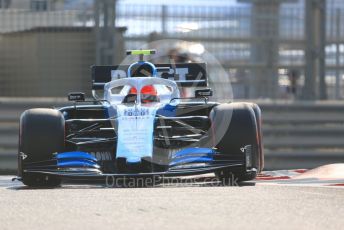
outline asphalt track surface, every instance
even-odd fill
[[[207,183],[201,180],[192,184],[181,181],[179,183],[165,184],[150,188],[107,188],[103,185],[64,185],[60,188],[50,189],[30,189],[24,186],[19,182],[11,182],[12,176],[0,176],[0,229],[132,229],[174,229],[315,229],[343,229],[344,223],[344,186],[320,186],[316,185],[304,186],[296,183],[282,184],[267,182],[245,183],[238,186],[220,186],[215,183]]]

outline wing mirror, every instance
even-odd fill
[[[213,96],[213,91],[209,88],[205,88],[207,89],[199,89],[195,90],[195,97],[198,98],[202,98],[209,97]]]
[[[68,100],[71,101],[85,101],[85,93],[79,92],[72,92],[68,94]]]

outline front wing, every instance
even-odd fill
[[[188,148],[180,151],[174,154],[174,155],[165,171],[132,173],[104,173],[98,163],[97,158],[90,154],[85,152],[72,152],[58,153],[54,155],[53,159],[37,162],[23,163],[23,173],[28,174],[38,174],[49,175],[67,179],[80,180],[103,180],[109,177],[122,178],[149,177],[171,177],[186,176],[210,173],[225,170],[233,170],[239,167],[245,166],[245,162],[241,159],[230,158],[222,158],[214,150],[205,148]]]
[[[66,169],[62,170],[58,169],[25,169],[24,173],[40,174],[47,175],[55,176],[59,177],[63,179],[78,180],[88,180],[93,181],[101,180],[101,181],[105,180],[109,177],[120,178],[130,178],[153,177],[172,177],[185,176],[198,175],[210,173],[222,170],[230,170],[235,168],[244,166],[244,163],[236,162],[223,164],[215,165],[208,165],[200,167],[185,168],[179,169],[171,169],[164,172],[140,173],[122,173],[118,174],[114,173],[103,173],[99,170],[89,169],[81,169],[83,168],[75,169]]]

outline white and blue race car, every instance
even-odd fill
[[[29,109],[21,115],[18,160],[18,179],[28,186],[59,186],[63,180],[90,181],[102,182],[109,177],[118,178],[159,178],[214,173],[221,181],[228,181],[234,175],[238,181],[253,180],[262,169],[264,163],[261,127],[261,111],[255,103],[219,103],[208,101],[213,92],[208,88],[206,65],[202,63],[164,64],[154,64],[143,60],[144,55],[153,54],[155,50],[134,50],[126,52],[131,55],[139,55],[139,61],[127,66],[92,66],[92,90],[94,99],[86,102],[84,93],[70,93],[68,97],[70,101],[74,101],[74,105],[56,109]],[[194,97],[182,98],[179,88],[197,86]]]

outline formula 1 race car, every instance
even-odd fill
[[[130,65],[110,66],[92,66],[92,91],[94,99],[87,102],[84,93],[70,93],[67,98],[75,104],[57,109],[29,109],[22,114],[20,121],[18,164],[18,179],[28,186],[59,186],[63,180],[90,181],[103,182],[109,178],[119,178],[123,181],[129,178],[153,178],[174,177],[213,173],[222,181],[228,181],[234,176],[238,181],[253,180],[262,169],[264,160],[261,127],[261,113],[259,107],[252,103],[216,103],[208,100],[212,95],[211,89],[207,88],[208,80],[205,63],[159,64],[144,61],[144,55],[154,54],[154,50],[128,50],[127,55],[139,55],[139,61]],[[195,97],[182,98],[180,91],[184,87],[195,87]]]

